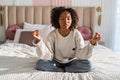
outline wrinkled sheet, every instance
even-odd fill
[[[120,80],[120,56],[119,54],[115,54],[109,49],[103,46],[99,45],[95,46],[94,48],[92,57],[90,58],[90,62],[91,60],[93,66],[92,71],[85,73],[77,73],[59,72],[51,72],[39,71],[35,70],[35,65],[37,60],[36,49],[37,48],[33,47],[23,44],[15,43],[8,43],[0,45],[0,80]]]

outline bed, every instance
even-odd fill
[[[92,71],[85,73],[78,73],[58,72],[53,72],[39,71],[35,69],[35,65],[37,61],[36,47],[32,46],[32,44],[29,44],[23,41],[24,42],[20,42],[19,39],[20,39],[18,35],[21,34],[22,31],[31,31],[35,28],[23,29],[23,26],[18,29],[19,30],[16,29],[16,25],[14,25],[15,29],[13,30],[17,30],[17,31],[14,35],[14,39],[10,40],[7,39],[8,37],[6,38],[6,42],[5,43],[0,45],[0,80],[120,80],[120,63],[120,55],[116,54],[114,54],[111,50],[104,46],[98,44],[98,45],[94,47],[93,52],[93,54],[89,61],[91,61],[93,66]],[[50,23],[50,17],[49,19],[50,14],[49,14],[52,7],[31,6],[5,6],[4,13],[4,26],[6,29],[7,30],[9,25],[9,27],[13,27],[13,24],[19,24],[20,26],[23,24],[28,26],[29,24],[29,28],[31,25],[32,27],[37,25],[37,27],[39,23],[40,25],[38,26],[46,26],[47,24],[47,28],[51,26]],[[80,21],[78,25],[88,27],[94,31],[94,24],[95,16],[94,18],[95,12],[95,8],[93,7],[82,8],[76,7],[76,11],[79,13]],[[43,31],[43,33],[50,32],[48,31]],[[42,27],[39,29],[43,30],[43,28]],[[27,36],[28,39],[28,33],[26,36]],[[43,37],[46,36],[45,34]]]

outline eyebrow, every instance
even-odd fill
[[[69,15],[67,16],[65,17],[72,17]],[[61,16],[59,17],[63,17],[65,16]]]

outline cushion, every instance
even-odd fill
[[[78,27],[79,32],[82,34],[84,40],[88,40],[92,38],[92,31],[89,27],[81,26],[83,27]]]
[[[11,25],[10,27],[9,25],[6,31],[6,35],[7,39],[14,40],[16,29],[20,29],[21,27],[17,25]]]
[[[31,24],[31,23],[24,22],[23,29],[32,29],[30,28],[35,29],[42,29],[48,26],[48,25],[35,24]]]
[[[24,23],[23,29],[28,29],[39,30],[40,36],[42,37],[43,41],[45,41],[49,33],[53,30],[54,30],[54,27],[50,25],[46,25],[38,24],[32,24],[25,22]]]
[[[30,29],[17,29],[15,36],[14,42],[17,43],[22,43],[27,44],[31,46],[33,46],[31,43],[32,39],[33,41],[32,32],[35,31],[36,29],[28,28]],[[48,35],[53,29],[52,27],[52,30],[50,26],[47,27],[42,28],[44,29],[38,29],[37,30],[39,30],[39,34],[41,37],[44,43]],[[27,39],[26,40],[26,38],[27,38]],[[28,41],[30,42],[27,42]]]
[[[34,38],[32,35],[33,31],[22,31],[20,35],[19,42],[19,43],[26,44],[32,46],[33,46],[32,42]]]
[[[19,43],[19,40],[22,32],[33,32],[35,30],[31,29],[17,29],[16,32],[14,40],[15,43]]]
[[[27,44],[31,46],[33,46],[31,43],[32,39],[33,41],[32,33],[33,31],[38,30],[39,31],[39,35],[40,35],[44,43],[49,33],[53,30],[55,30],[53,29],[55,28],[50,25],[46,25],[32,24],[24,22],[24,24],[23,29],[17,29],[17,33],[16,31],[14,42],[18,43],[22,43]],[[27,38],[27,39],[26,40],[26,38]]]

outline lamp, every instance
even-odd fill
[[[101,26],[102,14],[101,15],[102,9],[102,7],[97,7],[98,17],[98,25]]]
[[[3,23],[2,16],[2,11],[4,10],[4,6],[0,6],[0,27]]]
[[[101,0],[100,5],[101,6],[98,6],[96,10],[97,10],[98,14],[98,25],[101,26],[102,16],[102,0]]]

